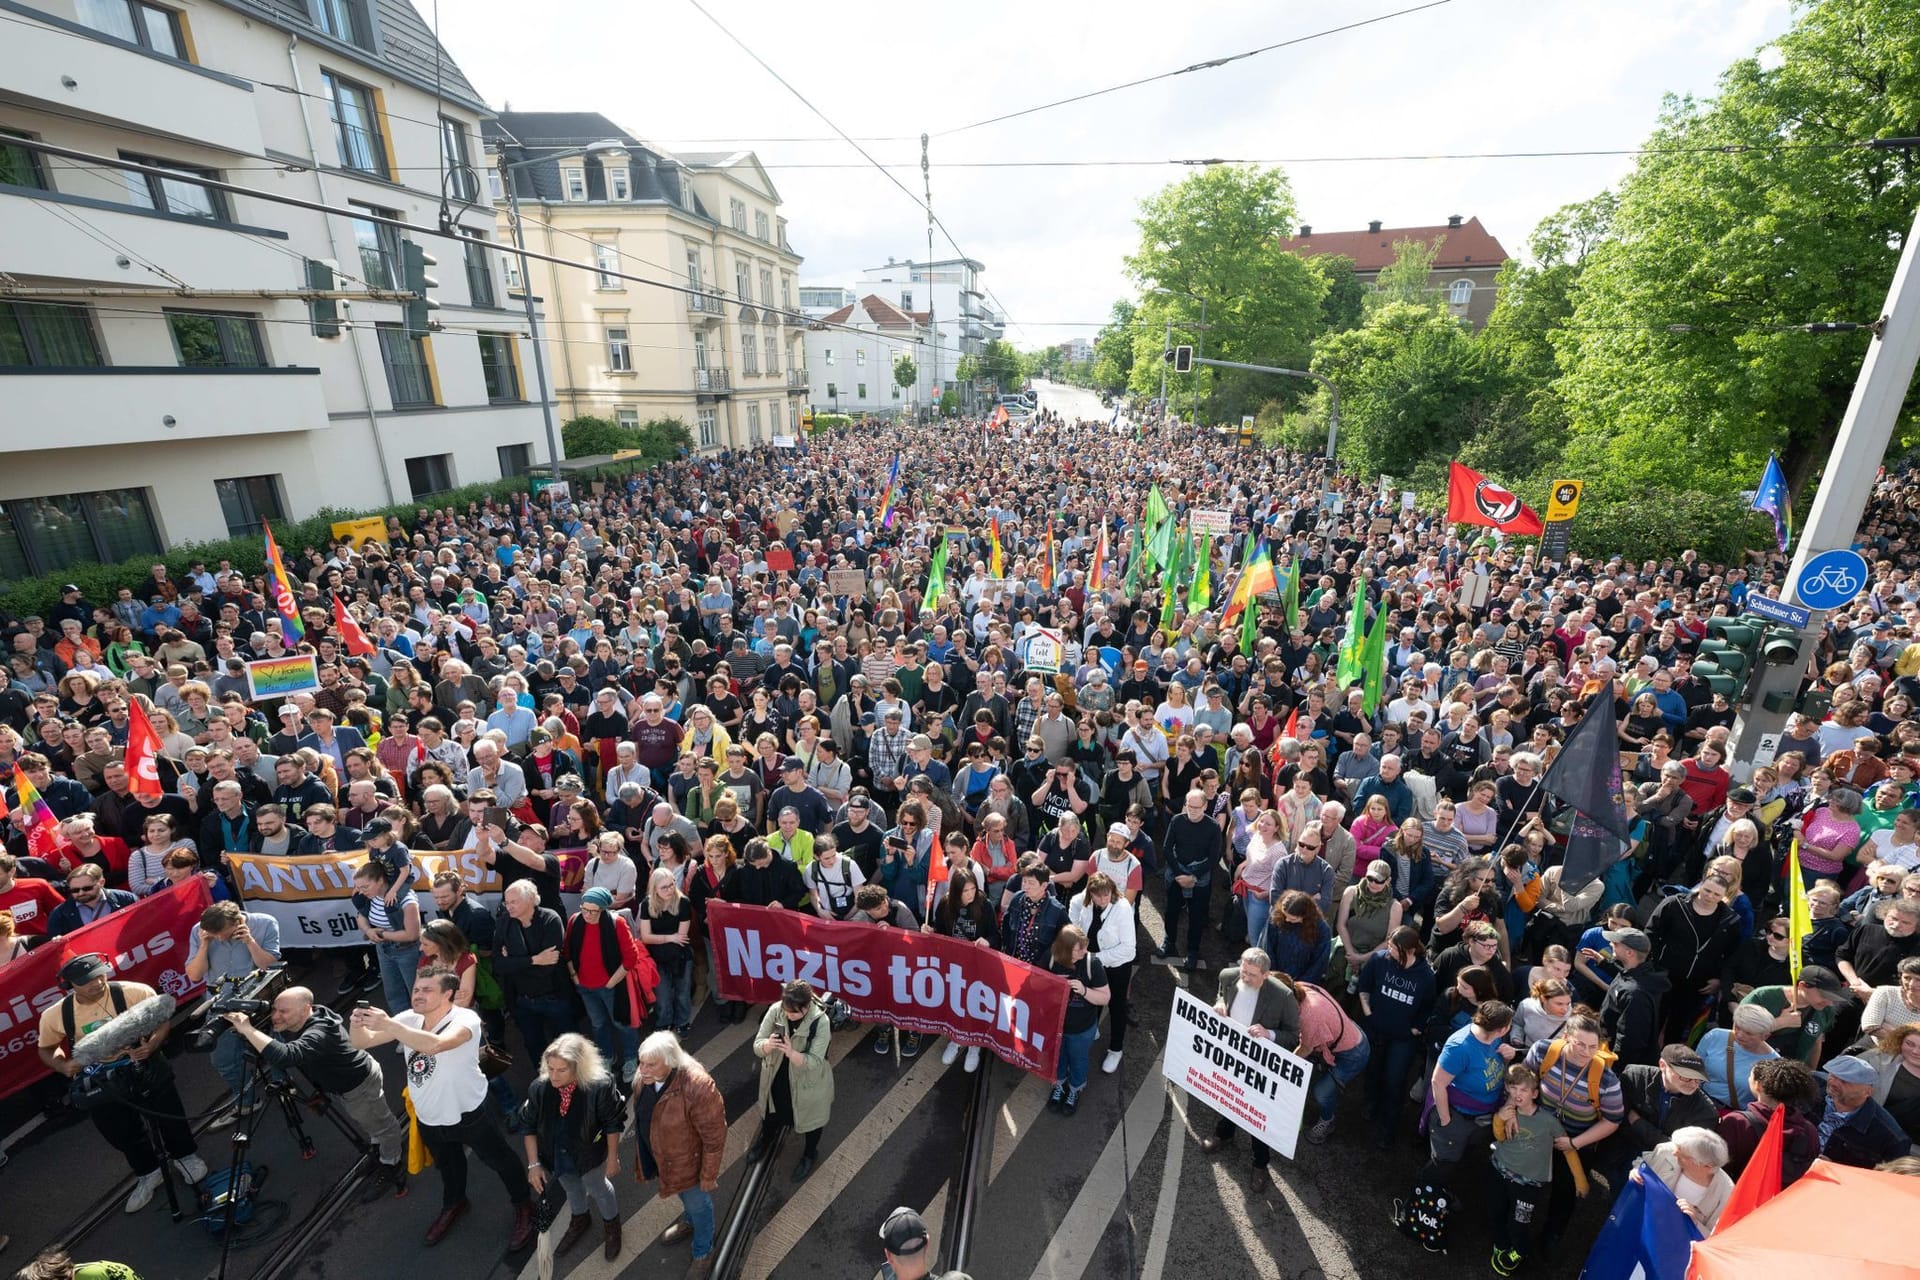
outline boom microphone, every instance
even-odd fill
[[[71,1053],[73,1061],[86,1065],[108,1062],[118,1058],[169,1023],[176,1009],[176,1000],[172,995],[163,993],[130,1007],[76,1042]]]

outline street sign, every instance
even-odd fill
[[[1554,481],[1551,487],[1545,521],[1549,523],[1559,521],[1570,521],[1576,515],[1585,483],[1580,480],[1563,479]]]
[[[1745,611],[1763,619],[1801,629],[1809,625],[1812,615],[1811,609],[1777,600],[1770,597],[1750,592],[1745,599],[1744,606]]]
[[[1804,605],[1814,609],[1833,609],[1843,607],[1856,598],[1868,583],[1868,567],[1865,559],[1856,552],[1846,549],[1836,549],[1819,553],[1808,561],[1795,586],[1794,593]]]

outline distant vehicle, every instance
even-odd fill
[[[1011,410],[1019,408],[1033,409],[1037,407],[1037,396],[1030,392],[1006,394],[999,396],[996,403],[1007,406]]]

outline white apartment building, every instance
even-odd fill
[[[931,262],[895,261],[890,257],[885,265],[867,269],[851,288],[857,296],[876,295],[906,313],[930,313],[938,335],[937,377],[943,389],[952,386],[959,358],[980,352],[987,341],[1003,337],[1006,323],[987,304],[978,277],[986,270],[982,263],[964,257]]]
[[[6,33],[0,37],[0,581],[257,531],[262,520],[411,502],[457,486],[523,472],[548,458],[522,312],[506,294],[499,259],[481,246],[496,234],[478,135],[489,109],[406,0],[1,0]],[[338,264],[340,290],[401,290],[408,240],[436,259],[434,332],[410,337],[399,300],[340,300],[338,337],[316,336],[307,299],[316,261]],[[417,225],[420,233],[215,190],[208,179]],[[8,134],[110,159],[104,165],[8,146]],[[122,159],[166,168],[164,177],[114,167]]]
[[[530,288],[542,302],[544,349],[551,353],[554,391],[564,419],[588,414],[632,426],[663,417],[681,420],[701,450],[748,446],[797,431],[808,382],[796,288],[800,257],[791,248],[777,190],[752,152],[672,154],[632,136],[604,116],[588,112],[502,112],[488,128],[490,146],[505,158],[529,250],[571,262],[572,266],[529,260]],[[498,236],[510,241],[509,209],[502,203]]]
[[[930,402],[933,394],[930,341],[925,314],[908,314],[879,296],[869,295],[821,317],[819,327],[808,329],[805,335],[807,362],[812,373],[810,399],[816,411],[908,417]],[[902,354],[915,361],[915,383],[904,387],[896,381],[895,364]]]

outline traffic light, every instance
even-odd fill
[[[403,245],[403,290],[414,295],[403,304],[403,325],[409,337],[420,338],[427,336],[431,325],[430,313],[441,305],[428,294],[438,287],[438,281],[425,273],[427,268],[437,266],[437,259],[427,253],[414,241],[406,241]]]
[[[1185,373],[1191,371],[1193,363],[1193,348],[1189,345],[1177,345],[1173,352],[1173,367],[1175,372]]]
[[[1766,628],[1760,647],[1760,659],[1766,666],[1790,666],[1798,662],[1800,649],[1799,635],[1791,628],[1780,626]]]
[[[309,300],[310,325],[315,337],[324,340],[338,340],[343,333],[338,299],[330,298]],[[332,260],[307,259],[305,263],[307,288],[311,290],[332,292],[338,290],[336,263]]]
[[[1692,663],[1689,669],[1690,676],[1713,692],[1721,694],[1732,700],[1738,695],[1739,681],[1716,661],[1704,656]]]

